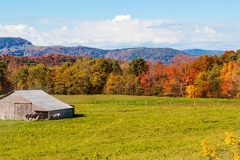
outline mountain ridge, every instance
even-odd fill
[[[135,58],[143,58],[144,60],[159,61],[165,64],[170,64],[173,57],[179,54],[194,56],[199,56],[203,54],[212,55],[219,55],[225,51],[215,50],[191,49],[183,50],[179,50],[171,48],[149,48],[145,47],[129,48],[117,49],[107,50],[82,46],[71,47],[61,46],[35,46],[29,41],[19,37],[0,37],[0,55],[6,54],[4,55],[21,56],[42,56],[46,54],[59,54],[79,56],[89,56],[95,58],[108,58],[120,60],[131,60]]]
[[[205,54],[210,55],[219,55],[223,53],[225,51],[219,50],[211,50],[197,49],[188,49],[184,50],[180,50],[183,51],[185,53],[186,53],[190,55],[195,55],[196,56]]]

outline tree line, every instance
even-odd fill
[[[178,55],[173,58],[171,65],[165,65],[160,62],[154,62],[146,61],[141,58],[136,58],[131,61],[121,61],[105,58],[97,58],[83,57],[67,56],[55,54],[46,55],[39,57],[21,57],[4,55],[0,56],[0,94],[5,94],[13,90],[20,90],[41,89],[50,94],[113,94],[136,95],[161,96],[186,97],[195,98],[199,97],[206,98],[239,98],[240,94],[240,50],[235,51],[226,51],[220,56],[213,56],[205,55],[195,58],[190,57],[186,55]]]

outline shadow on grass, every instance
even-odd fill
[[[73,114],[75,115],[71,118],[77,118],[86,117],[86,115],[84,114]]]

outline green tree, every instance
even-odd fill
[[[220,79],[221,66],[216,64],[212,67],[211,71],[208,72],[208,76],[207,78],[211,85],[211,90],[210,88],[211,96],[211,97],[218,98],[220,97],[220,93],[221,77]]]
[[[0,93],[3,93],[2,89],[3,90],[4,83],[6,82],[6,77],[7,63],[3,61],[0,61]]]
[[[141,58],[136,58],[134,59],[129,63],[128,70],[130,74],[134,74],[136,76],[140,76],[143,72],[148,70],[148,66],[145,60]]]
[[[140,83],[139,79],[140,78],[134,75],[135,74],[124,73],[121,77],[120,79],[122,91],[122,94],[129,95],[144,95],[144,91]]]
[[[122,70],[120,66],[118,61],[117,60],[113,60],[112,63],[112,72],[116,73],[117,74],[121,74],[122,72]]]

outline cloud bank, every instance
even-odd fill
[[[222,50],[236,49],[240,48],[237,43],[240,41],[240,23],[235,21],[235,22],[224,23],[220,22],[205,22],[177,20],[162,20],[164,19],[148,20],[132,19],[131,15],[118,15],[111,20],[99,21],[68,21],[62,20],[62,23],[55,24],[55,21],[52,22],[46,19],[48,27],[44,30],[40,28],[38,23],[31,24],[29,23],[13,25],[0,25],[0,37],[21,37],[30,41],[35,45],[54,45],[75,46],[79,45],[107,49],[138,47],[169,47],[179,49],[199,48],[208,49],[224,49]]]

